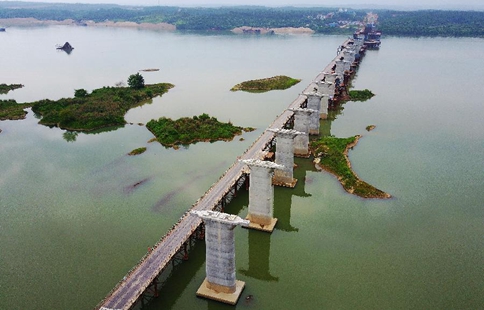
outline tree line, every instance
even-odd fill
[[[426,10],[424,11],[386,11],[378,12],[379,18],[379,28],[385,35],[408,36],[435,36],[458,37],[484,37],[484,12],[472,11],[446,11]]]

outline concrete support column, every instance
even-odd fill
[[[251,221],[249,228],[272,232],[277,221],[273,216],[274,187],[272,183],[272,179],[275,169],[283,170],[284,166],[279,165],[273,162],[251,159],[246,160],[241,160],[250,168],[250,174],[249,203],[247,220]]]
[[[343,64],[344,72],[350,72],[351,68],[352,62],[349,62],[351,61],[345,59],[344,61],[343,59]]]
[[[294,125],[294,129],[300,132],[306,133],[303,135],[299,135],[295,137],[294,142],[294,152],[295,156],[302,157],[306,157],[306,158],[310,156],[309,147],[309,132],[310,116],[314,113],[318,113],[318,111],[310,109],[304,109],[301,108],[297,109],[288,109],[294,112],[294,119],[295,117]]]
[[[311,135],[319,135],[320,122],[319,121],[320,117],[321,105],[321,98],[323,97],[323,93],[321,93],[317,91],[311,91],[303,94],[307,96],[307,108],[310,109],[315,110],[319,113],[315,113],[311,114],[310,118],[309,133]]]
[[[297,182],[297,179],[293,178],[294,162],[294,138],[298,135],[303,135],[304,133],[295,130],[281,129],[268,129],[276,134],[276,146],[275,163],[284,167],[282,170],[276,169],[274,175],[273,180],[273,184],[283,186],[294,188]]]
[[[343,51],[344,59],[345,60],[350,62],[351,65],[354,61],[355,59],[354,55],[356,54],[350,49],[346,49]]]
[[[332,72],[323,72],[325,82],[333,83],[334,84],[337,77],[337,74]]]
[[[335,63],[336,65],[335,72],[340,79],[341,80],[343,80],[344,74],[344,61],[340,59],[336,60]]]
[[[237,301],[245,285],[244,281],[236,281],[235,248],[234,229],[237,225],[248,226],[250,222],[237,216],[214,211],[199,211],[191,210],[190,214],[200,217],[204,221],[205,225],[206,261],[206,278],[197,292],[197,296],[213,299],[234,305]]]
[[[328,118],[328,114],[329,102],[330,95],[324,93],[321,99],[321,108],[319,118],[324,120]]]
[[[325,81],[318,81],[317,84],[317,88],[319,93],[323,94],[334,95],[335,85],[334,83]]]

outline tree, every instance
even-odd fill
[[[75,92],[74,96],[77,98],[85,98],[88,94],[88,92],[84,89],[76,89]]]
[[[143,76],[139,73],[134,74],[130,75],[127,82],[130,88],[137,89],[139,89],[144,88],[145,84],[144,85],[144,80]]]

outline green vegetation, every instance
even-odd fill
[[[283,90],[291,87],[295,85],[301,81],[300,79],[295,79],[285,76],[277,76],[269,78],[255,80],[251,80],[243,82],[234,86],[230,91],[237,91],[239,90],[251,92],[264,92],[272,90]]]
[[[389,198],[392,197],[388,194],[359,179],[357,175],[352,170],[347,154],[349,149],[356,145],[360,136],[356,136],[347,138],[338,138],[327,136],[318,140],[312,141],[310,147],[312,152],[316,157],[315,162],[323,169],[335,175],[338,179],[346,191],[364,198]]]
[[[143,76],[139,73],[134,74],[130,75],[127,82],[129,87],[135,89],[141,89],[145,87],[145,84]]]
[[[39,123],[50,126],[57,126],[64,129],[82,131],[87,131],[114,126],[121,126],[125,124],[124,115],[130,109],[146,102],[154,96],[158,96],[167,92],[174,85],[166,83],[161,83],[157,84],[147,85],[142,89],[135,89],[127,87],[105,87],[94,90],[89,94],[83,90],[75,90],[75,98],[63,98],[56,101],[45,99],[32,103],[32,111],[42,117]]]
[[[424,11],[384,11],[378,12],[379,17],[378,20],[379,24],[378,28],[386,35],[407,36],[433,36],[456,37],[484,37],[484,12],[480,11],[448,11],[426,10]]]
[[[89,95],[87,91],[84,89],[77,89],[76,91],[75,89],[74,97],[77,98],[85,98]]]
[[[373,97],[375,95],[370,90],[366,89],[362,90],[349,90],[349,96],[351,101],[365,101]]]
[[[145,147],[140,147],[142,148],[137,148],[133,150],[129,153],[127,154],[131,156],[138,155],[143,153],[148,149]]]
[[[208,141],[213,142],[219,140],[232,140],[234,136],[239,135],[244,131],[250,131],[254,129],[250,128],[245,128],[234,126],[230,123],[224,123],[220,122],[215,118],[204,113],[204,114],[192,118],[186,117],[175,120],[163,117],[157,120],[152,120],[147,123],[146,126],[155,136],[157,141],[167,147],[175,147],[181,145],[186,145],[200,141]]]
[[[24,86],[21,84],[6,84],[2,83],[4,84],[0,84],[0,94],[7,94],[9,91],[21,88]]]
[[[24,119],[27,112],[22,110],[30,106],[22,104],[18,104],[15,100],[0,100],[0,120],[13,120]]]

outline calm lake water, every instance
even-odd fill
[[[73,27],[49,27],[41,28],[10,28],[0,35],[0,83],[22,83],[26,87],[0,96],[21,102],[74,96],[74,89],[109,87],[142,69],[159,68],[158,72],[142,73],[147,83],[168,82],[176,86],[162,97],[127,113],[126,120],[133,124],[117,130],[78,135],[39,125],[31,110],[24,121],[0,121],[0,309],[92,309],[145,253],[244,151],[333,58],[345,36],[247,36],[184,34],[124,29]],[[236,228],[237,278],[247,283],[236,309],[476,309],[484,306],[484,124],[483,120],[484,39],[428,38],[385,38],[379,51],[368,51],[353,82],[354,89],[371,89],[377,96],[366,102],[348,102],[334,121],[322,121],[322,133],[343,137],[360,134],[364,136],[349,155],[355,171],[362,179],[394,196],[392,200],[364,200],[346,193],[333,175],[316,171],[309,160],[299,160],[295,175],[300,180],[295,190],[275,188],[275,215],[280,220],[273,234]],[[256,127],[256,132],[246,133],[230,142],[200,143],[175,151],[147,141],[153,136],[140,124],[162,116],[175,118],[206,113],[236,125]],[[199,242],[186,262],[174,271],[158,298],[147,309],[233,309],[215,302],[194,297],[204,277],[204,244]],[[284,74],[303,81],[289,90],[255,94],[228,91],[234,85],[245,80]],[[246,217],[248,192],[241,193],[226,211]],[[70,55],[55,50],[55,45],[69,41],[75,48]],[[138,147],[149,148],[143,155],[130,157],[125,154]],[[365,126],[375,124],[377,129],[366,133]]]

